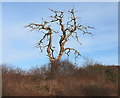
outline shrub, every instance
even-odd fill
[[[88,85],[82,88],[84,89],[82,90],[86,95],[87,96],[108,96],[108,94],[112,91],[107,88],[103,87],[104,86],[97,84],[93,84],[95,85]]]
[[[106,66],[105,73],[106,78],[113,82],[118,82],[118,70],[116,69],[111,68],[107,67]]]
[[[60,73],[57,73],[61,76],[66,76],[64,77],[72,75],[75,71],[76,68],[75,65],[67,61],[62,61],[60,64],[59,69],[58,67],[58,72]]]
[[[69,96],[102,96],[113,95],[117,95],[117,91],[116,93],[118,87],[117,82],[118,76],[116,68],[113,68],[101,65],[101,64],[90,65],[85,67],[75,67],[77,66],[67,61],[62,61],[60,62],[54,63],[57,69],[55,75],[55,76],[52,80],[51,77],[51,63],[50,63],[39,68],[37,67],[30,69],[32,70],[27,71],[23,71],[20,69],[16,69],[9,66],[3,66],[2,69],[3,75],[2,73],[3,87],[3,96],[9,96],[7,95],[14,96],[22,96],[27,95],[32,96],[30,95],[41,96],[50,95]],[[104,81],[103,82],[102,77],[104,77],[106,81]]]
[[[97,73],[103,77],[113,82],[118,82],[118,69],[116,68],[112,68],[108,66],[105,66],[97,64],[98,65],[88,66],[86,67],[87,69],[93,72]]]

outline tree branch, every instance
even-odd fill
[[[90,32],[88,32],[88,28],[90,29],[94,29],[93,27],[87,26],[86,27],[78,23],[78,17],[75,16],[76,11],[75,11],[73,7],[72,9],[68,11],[70,13],[71,17],[67,17],[70,19],[65,22],[68,24],[64,24],[63,22],[64,12],[62,11],[57,11],[50,9],[48,9],[54,13],[55,14],[49,17],[52,18],[50,21],[45,21],[42,17],[42,23],[40,24],[32,23],[28,25],[25,26],[25,28],[28,27],[32,30],[29,31],[37,30],[42,32],[43,33],[44,33],[43,37],[41,38],[39,42],[38,42],[36,47],[40,48],[41,52],[43,48],[47,48],[47,56],[48,56],[50,61],[60,60],[64,52],[67,54],[68,57],[72,49],[75,53],[75,61],[78,56],[81,56],[79,52],[73,48],[64,48],[65,44],[68,40],[70,36],[77,40],[80,45],[81,45],[81,44],[78,39],[78,34],[77,30],[83,32],[83,34],[89,34],[94,35]],[[56,59],[54,56],[54,50],[55,50],[53,46],[52,48],[53,33],[59,34],[60,38],[59,42],[60,48],[59,54]],[[52,25],[51,27],[50,23],[55,23],[59,24],[60,28],[61,32],[62,30],[62,35],[58,33],[60,33],[60,32],[53,30]],[[46,40],[45,40],[46,38],[47,37],[48,44],[44,44]],[[65,52],[66,51],[68,50],[68,52]],[[45,32],[42,31],[46,30],[45,31]],[[74,34],[76,35],[71,35]]]
[[[64,54],[67,54],[68,58],[69,56],[70,51],[71,53],[71,50],[73,50],[75,55],[75,65],[76,63],[76,59],[78,56],[82,56],[81,55],[76,49],[72,48],[66,48],[65,47],[64,52],[67,50],[69,51]]]

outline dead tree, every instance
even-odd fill
[[[50,16],[50,21],[46,21],[42,18],[43,22],[39,24],[35,23],[32,23],[28,25],[24,26],[27,27],[28,27],[32,30],[30,31],[37,30],[42,31],[40,32],[45,34],[44,35],[37,44],[38,49],[39,47],[41,51],[41,53],[43,49],[46,48],[47,52],[47,56],[48,56],[50,61],[52,62],[56,61],[60,61],[61,58],[64,53],[69,57],[70,52],[73,51],[74,51],[75,55],[75,61],[78,56],[82,56],[81,55],[76,49],[68,47],[65,47],[66,42],[68,41],[70,36],[77,40],[79,43],[80,44],[81,44],[78,39],[78,32],[80,31],[84,34],[93,34],[89,32],[88,33],[88,28],[93,29],[94,29],[93,27],[89,26],[84,26],[78,22],[79,18],[75,16],[75,13],[78,12],[73,9],[75,8],[70,9],[72,10],[68,10],[68,12],[70,16],[67,20],[63,21],[65,20],[62,19],[65,17],[65,12],[63,11],[58,11],[50,9],[48,9],[54,13],[54,15]],[[55,48],[56,47],[53,47],[52,41],[54,40],[53,37],[53,33],[60,34],[60,33],[62,30],[62,33],[60,37],[59,44],[60,48],[59,53],[57,57],[54,56]],[[54,30],[49,24],[51,24],[52,23],[56,23],[60,26],[60,30],[59,32]],[[48,42],[48,44],[44,44],[44,40],[47,40]],[[64,23],[62,22],[64,21],[65,22]],[[64,24],[65,23],[66,21],[66,24]]]

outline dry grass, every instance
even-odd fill
[[[2,92],[3,96],[51,96],[49,95],[56,96],[117,96],[118,94],[118,83],[117,78],[118,80],[117,68],[112,68],[97,64],[92,65],[88,65],[85,67],[79,68],[77,67],[73,64],[66,61],[63,61],[55,64],[60,64],[60,65],[57,72],[56,73],[56,77],[55,75],[54,79],[50,79],[50,66],[44,66],[40,68],[35,68],[30,70],[29,72],[20,70],[21,69],[14,69],[10,67],[3,65],[2,71],[3,79],[2,85],[3,87]]]

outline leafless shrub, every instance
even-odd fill
[[[83,67],[91,66],[98,65],[102,65],[102,63],[98,61],[88,58],[84,58],[83,65]]]
[[[106,88],[102,85],[98,84],[93,84],[95,85],[88,85],[84,87],[83,86],[83,91],[86,95],[87,96],[108,96],[111,92],[112,94],[112,89]]]
[[[102,65],[95,65],[83,67],[77,67],[73,64],[69,62],[65,61],[60,61],[62,62],[55,63],[55,66],[58,66],[57,69],[56,73],[53,79],[51,79],[51,72],[50,63],[47,65],[39,67],[41,68],[36,67],[30,70],[25,72],[20,69],[16,69],[9,66],[10,67],[4,66],[2,68],[2,76],[3,74],[2,81],[3,79],[2,84],[3,88],[2,92],[3,96],[34,96],[45,96],[50,95],[55,96],[59,95],[60,96],[100,96],[117,95],[117,93],[118,87],[116,79],[117,79],[116,73],[118,72],[113,68],[106,67]],[[103,78],[102,71],[104,71],[104,80]],[[115,81],[116,81],[115,84],[112,80],[111,82],[111,79]]]

